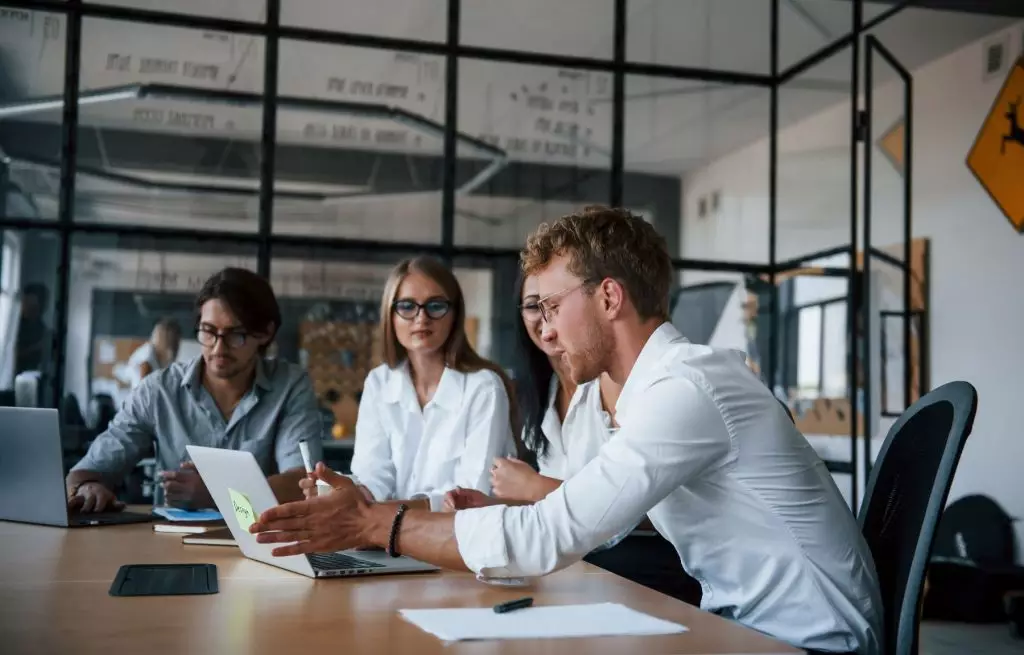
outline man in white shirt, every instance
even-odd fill
[[[350,482],[318,466],[318,474],[336,489],[330,496],[269,509],[252,528],[261,543],[297,543],[275,549],[276,556],[374,545],[439,565],[492,577],[539,576],[564,568],[647,514],[659,532],[675,546],[685,570],[702,584],[702,607],[799,647],[824,652],[880,653],[882,604],[871,554],[827,470],[768,390],[747,367],[742,354],[689,344],[666,320],[672,266],[663,240],[648,223],[621,210],[594,208],[541,227],[530,238],[522,255],[524,272],[538,275],[546,339],[558,337],[574,380],[580,384],[605,372],[624,387],[616,406],[620,430],[582,470],[533,506],[494,506],[441,515],[369,505]]]

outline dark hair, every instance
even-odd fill
[[[196,325],[200,320],[202,308],[208,301],[216,299],[225,303],[247,332],[257,334],[266,334],[268,324],[273,326],[269,335],[271,339],[261,347],[260,352],[264,353],[276,334],[282,322],[280,309],[275,294],[266,279],[251,271],[239,268],[226,268],[207,279],[198,295],[194,306]]]
[[[625,289],[641,320],[668,318],[668,296],[672,284],[673,268],[664,238],[647,221],[625,209],[600,206],[588,206],[582,212],[566,215],[551,224],[542,224],[530,235],[521,255],[522,270],[529,275],[546,267],[555,256],[565,254],[569,256],[568,270],[591,288],[608,278],[618,281]]]
[[[29,296],[34,296],[37,300],[41,308],[44,310],[48,302],[49,291],[46,285],[39,283],[29,283],[24,286],[21,292],[22,297]]]
[[[167,332],[169,336],[180,338],[182,334],[180,325],[177,320],[172,317],[165,317],[160,319],[155,323],[154,327],[160,327]]]
[[[531,453],[537,457],[545,455],[549,446],[549,441],[542,428],[543,419],[547,410],[551,381],[555,373],[548,357],[532,340],[523,321],[520,317],[516,322],[515,333],[515,350],[512,369],[515,381],[519,413],[523,426],[523,446]],[[515,286],[515,296],[517,303],[521,302],[525,276],[520,271]]]

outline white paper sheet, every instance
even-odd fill
[[[501,614],[495,613],[492,608],[472,608],[400,610],[402,617],[424,630],[445,641],[510,639],[679,634],[688,630],[685,626],[653,617],[616,603],[532,607]]]

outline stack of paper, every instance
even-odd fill
[[[473,608],[400,610],[401,616],[423,630],[445,641],[476,640],[649,635],[678,634],[689,630],[684,626],[657,618],[615,603],[533,607],[501,614],[495,613],[492,608]]]

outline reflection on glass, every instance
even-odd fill
[[[280,100],[278,108],[274,231],[280,233],[428,243],[439,243],[441,235],[441,205],[445,75],[443,57],[385,50],[335,46],[283,40],[280,46]],[[461,139],[465,148],[474,145]]]
[[[536,53],[543,53],[611,59],[613,51],[614,25],[614,0],[519,0],[512,2],[501,0],[468,0],[461,4],[461,43],[468,45],[501,48]]]
[[[56,274],[59,257],[59,245],[56,233],[0,229],[0,405],[53,406],[52,389],[54,363],[52,349],[56,316],[55,312]]]
[[[361,0],[284,0],[281,4],[281,24],[333,31],[393,37],[426,41],[445,41],[447,34],[447,0],[374,0],[371,4]],[[465,2],[462,9],[463,14],[474,2]]]
[[[210,16],[228,19],[255,22],[262,22],[266,20],[266,13],[265,0],[102,0],[102,4],[155,11],[169,12],[195,16]],[[101,0],[85,0],[85,2],[98,2]],[[286,5],[293,0],[288,0],[281,4]]]
[[[771,1],[729,0],[628,0],[627,41],[627,58],[632,61],[770,75],[770,37],[767,27],[770,23]]]
[[[763,88],[637,76],[626,77],[624,198],[630,206],[640,205],[647,209],[673,252],[681,246],[680,256],[687,258],[768,263],[768,211],[770,94]]]
[[[521,249],[527,235],[541,222],[550,221],[590,204],[603,204],[609,201],[608,175],[610,166],[611,74],[605,73],[464,59],[460,65],[458,131],[505,151],[510,163],[472,190],[456,195],[455,243]],[[457,183],[460,187],[492,166],[492,160],[460,150]]]
[[[0,9],[0,73],[3,77],[0,83],[0,139],[7,162],[0,156],[0,182],[6,179],[0,200],[0,216],[24,219],[56,219],[59,210],[61,107],[59,99],[63,91],[66,17],[62,15],[7,7]],[[49,139],[40,138],[43,133],[49,134]]]
[[[109,223],[124,223],[244,232],[257,231],[263,75],[263,43],[262,38],[85,18],[82,30],[81,96],[96,99],[81,106],[78,146],[78,173],[76,188],[76,220]]]
[[[779,87],[779,117],[782,128],[778,134],[777,260],[785,261],[850,243],[851,215],[851,128],[850,96],[851,50],[848,46],[837,54]]]

